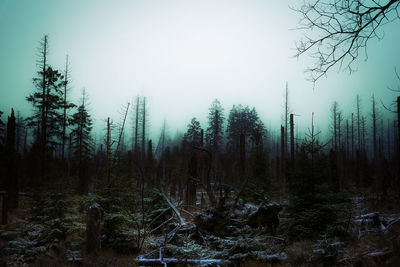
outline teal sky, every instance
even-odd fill
[[[396,87],[399,83],[394,76],[394,67],[400,68],[400,20],[382,27],[383,41],[373,40],[369,43],[367,62],[364,55],[355,63],[358,71],[352,75],[333,69],[315,85],[307,81],[303,70],[312,62],[306,57],[293,59],[295,43],[302,36],[302,32],[288,30],[297,27],[299,16],[287,7],[296,5],[300,2],[295,0],[277,1],[258,0],[226,1],[151,1],[114,1],[0,0],[0,109],[7,112],[13,107],[24,115],[28,115],[32,108],[24,99],[33,89],[32,79],[36,71],[36,53],[39,41],[45,33],[49,35],[50,49],[50,63],[53,67],[63,69],[66,53],[70,57],[73,83],[72,98],[78,102],[82,88],[86,89],[90,99],[90,109],[98,126],[109,116],[117,121],[119,108],[138,95],[148,96],[151,131],[155,139],[165,117],[171,135],[178,129],[184,130],[192,117],[199,118],[204,128],[208,109],[213,99],[218,98],[227,113],[233,104],[254,105],[266,125],[278,130],[283,110],[283,96],[286,80],[289,84],[291,110],[300,115],[296,120],[301,130],[309,126],[312,110],[316,115],[316,124],[326,133],[330,106],[336,99],[346,116],[354,111],[355,96],[360,93],[365,116],[369,116],[371,94],[389,104],[397,95],[387,90],[387,86]]]

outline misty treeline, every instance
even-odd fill
[[[83,89],[80,102],[74,103],[70,100],[71,82],[70,64],[67,56],[64,67],[57,69],[50,65],[48,36],[44,36],[38,47],[37,73],[33,80],[33,89],[26,99],[32,106],[32,113],[24,119],[18,112],[2,110],[0,119],[1,187],[8,195],[8,211],[18,206],[18,192],[28,191],[34,188],[51,187],[57,190],[84,195],[106,190],[110,195],[123,190],[132,190],[142,196],[142,212],[145,191],[153,188],[160,190],[172,198],[182,201],[188,205],[195,205],[199,189],[206,193],[201,199],[213,205],[224,202],[234,191],[236,201],[244,196],[247,189],[256,197],[261,195],[280,200],[290,199],[288,209],[291,215],[290,233],[297,238],[309,236],[326,230],[327,225],[341,219],[334,203],[344,203],[348,192],[357,193],[369,192],[379,196],[382,200],[400,193],[399,133],[400,98],[397,98],[394,106],[389,103],[382,105],[379,99],[363,99],[362,104],[370,107],[368,115],[361,112],[361,100],[357,95],[352,113],[341,112],[339,102],[332,103],[330,114],[330,131],[323,136],[317,131],[310,113],[310,124],[305,135],[298,135],[295,111],[290,108],[288,85],[285,91],[282,125],[280,129],[267,129],[255,109],[244,105],[234,105],[228,112],[223,109],[219,100],[214,100],[209,107],[207,124],[203,125],[195,118],[188,122],[184,135],[170,138],[164,122],[158,140],[149,140],[149,126],[151,119],[148,113],[148,103],[145,96],[139,96],[121,108],[121,118],[116,122],[109,118],[102,118],[103,130],[95,143],[93,128],[93,120],[88,107],[88,97]]]

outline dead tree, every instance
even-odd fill
[[[138,152],[138,138],[139,120],[139,113],[140,99],[138,95],[135,100],[136,104],[135,105],[135,117],[134,124],[135,122],[134,135],[134,139],[133,141],[134,147],[133,147],[135,155],[135,159],[137,160],[139,158],[137,158],[139,153]]]
[[[123,117],[123,119],[122,124],[120,128],[119,138],[118,139],[117,146],[114,153],[113,165],[115,165],[117,158],[118,154],[119,155],[122,137],[123,137],[123,133],[127,116],[129,110],[130,104],[128,101]]]
[[[281,124],[281,164],[282,168],[281,173],[284,180],[285,178],[285,140],[284,142],[285,136],[285,130],[283,126]]]
[[[375,102],[374,95],[372,95],[372,119],[373,137],[373,158],[375,163],[377,156],[377,148],[376,131],[376,117]]]
[[[399,18],[399,12],[400,0],[372,1],[363,0],[345,1],[314,0],[307,0],[298,8],[292,9],[301,14],[301,18],[298,29],[311,33],[298,43],[296,56],[300,56],[306,53],[310,54],[315,61],[314,65],[306,70],[310,75],[310,80],[314,82],[327,73],[329,69],[338,64],[340,67],[344,66],[351,74],[352,70],[352,63],[358,58],[360,49],[366,49],[369,40],[382,38],[379,30],[382,25],[395,20]]]
[[[7,131],[5,151],[7,165],[6,168],[6,188],[8,196],[9,203],[8,204],[8,210],[11,211],[18,207],[18,178],[16,170],[15,159],[16,155],[15,154],[15,142],[16,122],[14,112],[12,108],[11,114],[8,118],[7,127]]]
[[[397,146],[397,153],[400,153],[400,96],[398,96],[397,99],[397,133],[398,137]],[[400,162],[400,156],[398,156],[399,160]],[[399,167],[400,169],[400,165],[399,163]]]
[[[146,99],[147,98],[143,97],[142,110],[142,159],[146,158],[145,157],[145,150],[146,132]]]
[[[88,208],[87,220],[86,229],[86,248],[88,253],[98,253],[101,247],[101,225],[100,227],[101,219],[101,215],[100,206],[96,203],[95,203]]]
[[[108,184],[110,182],[111,170],[111,156],[112,154],[111,149],[112,145],[111,136],[111,124],[109,116],[107,119],[107,130],[105,143],[106,147],[106,160],[107,176],[107,180]]]
[[[348,119],[346,119],[346,157],[348,160],[349,156],[349,126]]]
[[[352,150],[351,148],[351,153],[352,157],[351,155],[352,160],[354,160],[354,115],[352,112],[351,127],[351,144]]]
[[[292,166],[294,166],[295,155],[294,138],[294,115],[292,114],[290,114],[290,140],[291,154],[291,158]]]
[[[64,74],[63,93],[63,99],[61,107],[63,111],[62,118],[62,132],[61,155],[61,159],[64,165],[65,152],[65,148],[67,139],[67,135],[66,130],[68,123],[68,119],[67,111],[75,106],[74,104],[70,103],[69,102],[68,95],[70,80],[70,72],[68,56],[67,54],[66,59]]]
[[[285,99],[285,113],[284,117],[285,125],[284,132],[285,130],[284,139],[284,153],[287,153],[288,149],[288,131],[287,133],[288,125],[289,110],[288,103],[288,84],[286,81]]]
[[[358,151],[361,151],[361,144],[362,140],[361,139],[360,122],[360,103],[359,96],[358,94],[356,99],[357,111],[357,126],[358,142]]]

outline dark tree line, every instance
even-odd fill
[[[373,95],[369,114],[362,114],[360,96],[355,97],[354,111],[347,113],[341,110],[338,102],[334,102],[331,109],[329,133],[325,136],[314,131],[313,114],[310,131],[304,136],[295,132],[296,116],[290,111],[287,85],[285,90],[284,111],[281,129],[267,129],[255,108],[239,104],[235,105],[226,113],[217,99],[211,103],[205,125],[195,118],[191,119],[183,136],[170,139],[164,123],[158,143],[149,138],[149,125],[148,100],[144,97],[136,97],[132,103],[123,107],[120,123],[114,123],[109,117],[104,124],[104,138],[97,144],[92,135],[93,123],[88,107],[88,100],[84,90],[80,103],[70,102],[71,76],[68,57],[64,70],[60,71],[50,66],[48,38],[44,37],[39,46],[39,70],[33,80],[34,90],[26,99],[33,107],[32,115],[24,119],[12,111],[7,124],[4,120],[0,120],[0,142],[2,187],[11,193],[21,191],[24,187],[44,184],[73,184],[79,195],[98,190],[109,190],[119,184],[134,188],[156,188],[185,201],[190,205],[196,203],[198,190],[205,191],[211,203],[217,203],[219,199],[233,191],[240,192],[241,188],[251,186],[275,196],[291,198],[293,210],[302,205],[317,211],[317,203],[328,203],[326,196],[334,196],[356,185],[359,191],[369,190],[386,197],[399,188],[399,171],[390,170],[387,166],[394,166],[398,160],[398,120],[384,115]],[[321,219],[326,215],[333,216],[333,210],[327,214],[319,214]],[[301,227],[295,222],[292,227]],[[299,214],[305,218],[310,214]],[[370,104],[365,102],[362,106],[366,107]]]

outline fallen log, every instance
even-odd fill
[[[141,256],[136,260],[136,261],[140,267],[142,263],[146,266],[152,266],[156,265],[157,266],[161,265],[166,266],[169,264],[195,264],[199,265],[204,264],[227,264],[231,262],[229,260],[217,259],[189,259],[167,258],[163,258],[162,252],[162,248],[159,248],[159,256],[160,257],[151,259],[149,258],[145,258]]]
[[[171,263],[178,264],[226,264],[231,262],[229,260],[213,259],[183,259],[171,258],[153,259],[149,259],[141,258],[143,259],[138,259],[137,262],[140,266],[140,264],[151,265],[161,265],[159,264],[166,266],[166,264],[173,264]]]
[[[163,196],[167,203],[177,216],[179,220],[180,225],[182,226],[186,224],[185,220],[184,220],[179,211],[175,206],[168,198],[164,193],[161,193],[162,197]]]

